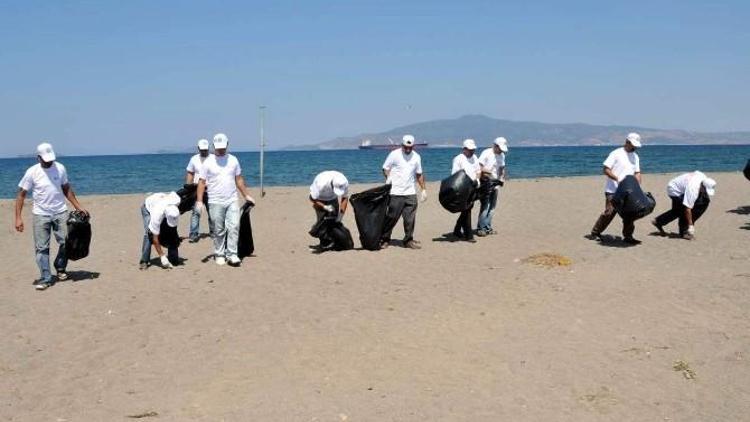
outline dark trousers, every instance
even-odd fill
[[[471,219],[471,215],[473,208],[473,204],[470,208],[460,213],[458,218],[454,227],[453,234],[457,236],[466,239],[473,239],[473,235]]]
[[[656,217],[655,221],[657,225],[664,226],[670,223],[676,219],[678,219],[679,234],[682,235],[687,234],[688,224],[685,214],[684,196],[675,197],[670,196],[672,203],[671,209]],[[696,201],[696,202],[692,210],[692,215],[693,223],[695,223],[706,210],[708,207],[708,202],[702,202]]]
[[[608,226],[617,214],[612,202],[613,194],[605,193],[605,209],[597,220],[591,231],[592,235],[600,235]],[[623,229],[622,233],[624,238],[632,238],[635,229],[634,220],[623,218]]]
[[[413,240],[413,235],[418,204],[416,194],[405,196],[391,196],[388,207],[381,241],[386,242],[390,241],[392,231],[401,216],[403,218],[404,235],[403,242],[405,243]]]

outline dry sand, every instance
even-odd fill
[[[652,236],[651,216],[637,222],[636,233],[643,245],[625,248],[616,240],[603,244],[583,238],[603,207],[603,177],[509,181],[502,192],[495,225],[500,235],[479,239],[477,244],[445,242],[440,235],[451,231],[456,216],[442,210],[437,201],[437,184],[429,184],[430,200],[418,208],[416,235],[424,249],[415,251],[393,246],[386,250],[313,254],[307,247],[315,242],[306,233],[313,219],[304,188],[270,188],[253,213],[257,253],[237,269],[202,261],[211,252],[210,239],[181,247],[186,264],[169,272],[156,267],[140,272],[137,267],[142,231],[139,210],[143,195],[82,197],[83,204],[93,213],[94,239],[92,255],[68,266],[76,281],[62,282],[41,293],[30,285],[36,274],[30,233],[16,234],[12,228],[12,200],[0,201],[5,224],[0,241],[3,293],[0,302],[0,419],[18,421],[118,421],[134,415],[157,421],[667,421],[750,421],[750,211],[750,184],[738,173],[716,174],[718,192],[705,216],[698,222],[696,241]],[[573,261],[570,267],[545,269],[522,262],[527,256],[544,252],[559,253]],[[644,175],[644,187],[656,194],[658,213],[669,206],[664,190],[670,175]],[[616,219],[607,233],[619,235],[621,224]],[[344,221],[357,237],[352,214]],[[180,223],[183,235],[189,222],[186,214]]]

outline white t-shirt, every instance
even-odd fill
[[[345,181],[345,177],[342,173],[335,171],[324,171],[317,175],[310,186],[310,197],[315,200],[326,201],[330,201],[338,198],[333,189],[333,181],[334,177],[339,178],[343,178]],[[341,197],[349,197],[348,189],[348,185],[347,183],[344,195]]]
[[[61,186],[69,183],[65,166],[55,161],[49,168],[43,168],[40,163],[28,168],[18,185],[19,188],[32,193],[33,199],[33,206],[32,213],[36,215],[50,216],[67,211],[66,199]]]
[[[626,176],[635,174],[640,172],[639,158],[636,152],[626,152],[623,146],[611,152],[603,163],[604,166],[610,169],[617,178],[618,182],[608,178],[606,183],[605,190],[606,193],[614,193],[617,189],[619,181],[622,181]]]
[[[480,170],[480,166],[479,161],[474,153],[471,157],[467,157],[462,153],[453,158],[451,174],[454,174],[462,170],[466,172],[466,173],[472,180],[477,181],[477,174]]]
[[[229,204],[237,200],[237,189],[235,177],[241,175],[241,168],[239,162],[235,156],[228,153],[222,156],[211,155],[204,161],[199,178],[205,180],[208,196],[208,200],[209,204],[220,204],[224,205]]]
[[[161,224],[165,217],[165,210],[168,205],[178,205],[170,201],[170,193],[155,193],[147,197],[144,204],[150,215],[149,226],[149,231],[155,235],[159,235]],[[179,203],[178,199],[177,203]]]
[[[683,201],[683,205],[692,209],[699,196],[702,183],[707,177],[705,174],[699,171],[686,173],[674,178],[668,183],[667,192],[670,197],[679,197],[684,195]]]
[[[198,182],[198,178],[201,172],[203,165],[204,161],[214,154],[210,154],[204,158],[199,154],[194,154],[191,158],[187,166],[186,171],[194,174],[194,183],[197,184]]]
[[[391,182],[391,189],[390,194],[396,196],[401,196],[416,195],[416,190],[415,185],[417,176],[423,173],[420,155],[414,151],[406,155],[401,148],[389,153],[383,165],[383,169],[389,172],[389,178]]]
[[[500,170],[505,167],[505,153],[495,154],[493,148],[488,148],[483,150],[478,159],[481,166],[486,170],[490,170],[494,178],[500,178]]]

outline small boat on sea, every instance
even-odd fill
[[[384,149],[388,150],[392,150],[396,149],[400,147],[400,145],[396,143],[390,138],[388,138],[390,144],[374,144],[368,139],[363,140],[357,149],[366,150],[371,150],[375,149],[379,150]],[[423,142],[418,142],[414,144],[414,147],[426,148],[430,144]]]

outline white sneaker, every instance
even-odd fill
[[[215,259],[215,263],[218,265],[222,266],[226,264],[226,261],[224,257],[216,257]]]
[[[231,255],[230,257],[229,255],[228,261],[229,265],[235,266],[239,266],[241,262],[241,260],[235,255]]]

